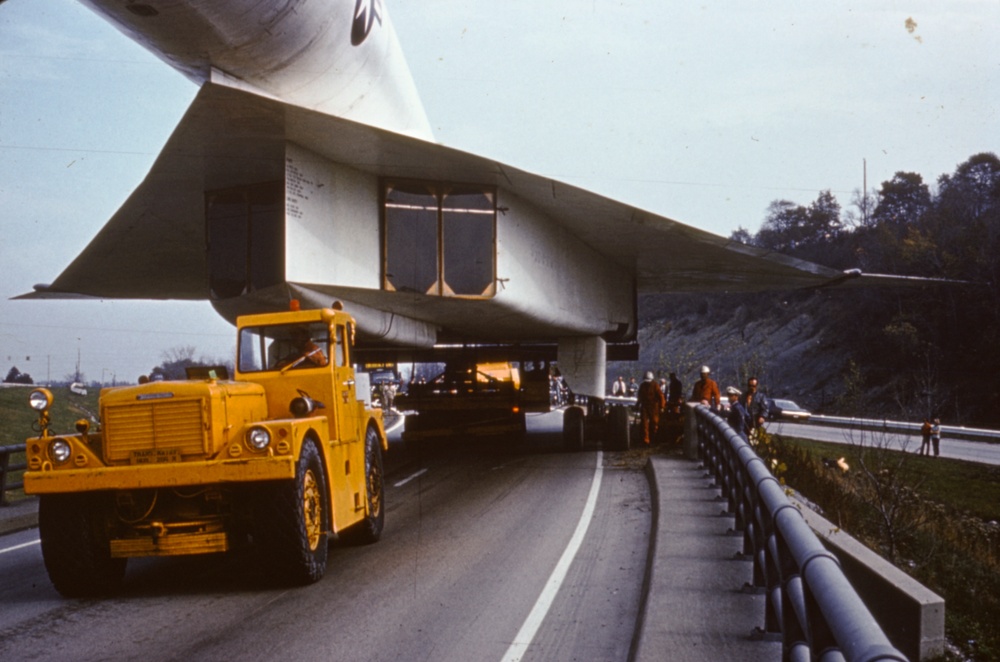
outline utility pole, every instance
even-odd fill
[[[868,215],[867,192],[867,164],[866,159],[863,159],[863,227],[867,227],[868,223]]]

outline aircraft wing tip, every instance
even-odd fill
[[[12,297],[11,300],[28,300],[59,299],[63,300],[72,299],[93,299],[102,298],[89,295],[72,292],[53,289],[51,284],[34,284],[33,291]]]

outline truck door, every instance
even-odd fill
[[[345,443],[357,440],[358,432],[357,418],[359,409],[357,402],[354,374],[350,360],[346,325],[337,323],[335,327],[334,372],[334,392],[337,399],[337,418],[338,434],[340,441]]]

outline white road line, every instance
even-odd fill
[[[40,538],[32,541],[6,548],[0,549],[0,554],[14,551],[31,546],[36,545],[40,543]]]
[[[398,482],[394,484],[394,487],[400,487],[422,475],[428,472],[430,469],[425,468]]]
[[[603,453],[598,450],[596,468],[586,505],[573,535],[534,606],[503,658],[501,662],[519,662],[532,642],[549,610],[585,537],[595,510],[603,472]]]

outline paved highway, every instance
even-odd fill
[[[262,581],[250,554],[130,561],[124,594],[105,600],[63,600],[52,588],[44,571],[36,529],[0,537],[0,660],[233,660],[508,660],[626,660],[632,645],[646,568],[651,505],[647,480],[640,466],[623,466],[620,457],[593,451],[569,454],[559,451],[561,420],[558,412],[533,418],[527,441],[520,445],[474,441],[390,451],[386,530],[380,543],[366,547],[333,546],[325,579],[314,585],[296,589],[273,588]]]
[[[768,432],[819,441],[845,444],[886,445],[890,448],[918,452],[922,443],[919,434],[900,434],[821,425],[817,423],[802,424],[773,421],[767,424]],[[986,442],[950,439],[943,435],[940,445],[940,457],[971,461],[995,465],[1000,465],[1000,444]]]

